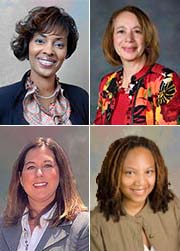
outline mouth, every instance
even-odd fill
[[[39,64],[45,67],[50,67],[54,65],[54,63],[55,65],[57,61],[55,59],[47,58],[37,58],[39,63],[41,63]]]
[[[146,193],[146,189],[142,188],[144,189],[131,189],[132,192],[137,195],[144,195]]]
[[[47,186],[49,184],[46,182],[40,182],[42,183],[38,182],[40,183],[35,183],[32,185],[36,188],[43,188]]]
[[[123,50],[128,53],[131,53],[136,51],[137,47],[123,47]]]

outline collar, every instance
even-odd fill
[[[51,209],[40,217],[40,225],[41,227],[45,227],[48,223],[48,219],[51,219],[57,207],[57,206],[56,202]],[[28,213],[29,209],[26,207],[23,214],[22,219],[21,218],[22,229],[26,228],[29,225],[28,220],[28,215],[29,217]]]

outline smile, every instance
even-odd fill
[[[131,189],[131,191],[137,195],[143,195],[146,191],[146,189]]]
[[[55,64],[56,62],[57,61],[52,59],[38,58],[39,63],[44,66],[51,66]]]
[[[40,183],[34,183],[33,186],[37,188],[46,187],[48,183],[46,182],[42,182]]]
[[[136,51],[137,47],[123,47],[123,50],[126,52],[130,53]]]

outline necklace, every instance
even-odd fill
[[[44,96],[37,93],[36,92],[36,96],[42,99],[50,99],[54,97],[55,97],[56,93],[56,89],[50,96]]]

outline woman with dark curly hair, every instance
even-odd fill
[[[175,251],[180,250],[180,202],[168,187],[168,172],[162,156],[158,147],[153,141],[143,137],[133,136],[129,136],[117,140],[111,144],[102,164],[101,171],[97,177],[98,190],[96,196],[97,196],[98,206],[92,211],[91,218],[91,251],[115,251],[119,250],[128,251],[132,250],[135,251]]]
[[[120,66],[119,70],[106,74],[101,80],[99,88],[99,96],[96,117],[94,123],[98,125],[105,124],[119,125],[117,124],[146,125],[179,124],[180,119],[180,78],[176,73],[166,67],[156,63],[159,56],[159,43],[156,29],[147,15],[140,9],[134,6],[125,6],[125,7],[113,13],[108,23],[103,39],[103,50],[105,57],[110,64],[114,66]]]
[[[20,60],[29,60],[30,66],[30,70],[26,72],[21,81],[12,85],[0,88],[0,124],[17,124],[44,125],[63,124],[67,125],[76,124],[88,124],[88,96],[86,91],[77,86],[61,83],[56,74],[61,67],[64,61],[72,55],[76,48],[79,36],[74,19],[61,8],[52,6],[50,7],[37,7],[31,10],[25,18],[17,23],[16,27],[17,37],[12,40],[11,47],[16,57]]]
[[[40,251],[44,250],[51,251],[59,250],[68,251],[89,251],[89,245],[88,236],[89,238],[88,229],[89,215],[87,209],[83,203],[77,190],[75,181],[68,158],[62,147],[56,142],[50,138],[42,138],[40,137],[25,146],[20,153],[13,167],[7,201],[7,206],[4,212],[4,216],[0,223],[0,250],[5,251],[13,250],[14,251]]]

